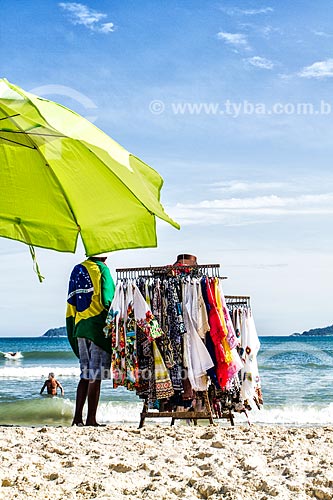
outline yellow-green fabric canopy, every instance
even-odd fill
[[[122,249],[152,247],[157,245],[155,215],[179,229],[178,225],[166,214],[160,202],[160,191],[164,181],[156,171],[128,152],[93,124],[64,106],[29,93],[3,79],[0,79],[0,236],[18,240],[31,245],[67,252],[75,252],[79,234],[88,255]]]

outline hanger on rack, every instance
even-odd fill
[[[227,305],[230,308],[242,306],[245,307],[250,308],[250,296],[227,295],[226,295],[225,297]]]
[[[159,277],[163,278],[182,275],[199,276],[218,277],[222,279],[228,279],[224,277],[219,276],[220,264],[202,264],[198,265],[177,265],[155,266],[144,267],[122,268],[116,268],[117,280],[133,279],[146,278],[150,277],[154,278]]]

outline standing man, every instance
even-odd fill
[[[67,305],[66,322],[68,339],[74,352],[80,361],[80,380],[77,388],[75,413],[72,425],[84,426],[82,414],[86,399],[88,399],[88,411],[86,421],[86,426],[98,426],[96,415],[100,394],[101,379],[110,378],[111,354],[111,344],[110,339],[105,338],[103,331],[108,310],[114,295],[115,286],[108,267],[105,263],[107,257],[106,253],[89,257],[82,263],[75,266],[70,277]]]

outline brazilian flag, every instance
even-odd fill
[[[103,331],[108,310],[113,298],[115,287],[113,280],[108,267],[102,262],[88,259],[82,263],[75,266],[70,277],[67,302],[66,323],[68,339],[75,354],[79,358],[77,338],[87,338],[107,352],[111,352],[111,343],[109,338],[105,338]]]

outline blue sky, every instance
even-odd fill
[[[283,335],[332,323],[331,291],[333,279],[332,237],[333,193],[332,152],[333,112],[333,50],[332,3],[324,0],[314,6],[313,2],[236,1],[93,1],[81,3],[36,0],[32,2],[17,0],[2,4],[2,26],[8,27],[0,33],[1,75],[21,87],[62,103],[87,117],[130,151],[158,170],[165,179],[162,200],[166,210],[183,226],[179,232],[163,223],[158,224],[159,248],[114,253],[108,260],[113,274],[115,267],[170,263],[182,251],[196,254],[200,263],[218,262],[229,279],[225,283],[225,293],[251,295],[259,335]],[[2,286],[0,292],[0,335],[41,335],[47,328],[63,325],[68,276],[73,265],[84,256],[81,247],[75,256],[36,250],[46,281],[40,286],[31,268],[30,254],[24,245],[1,239],[0,246]]]

